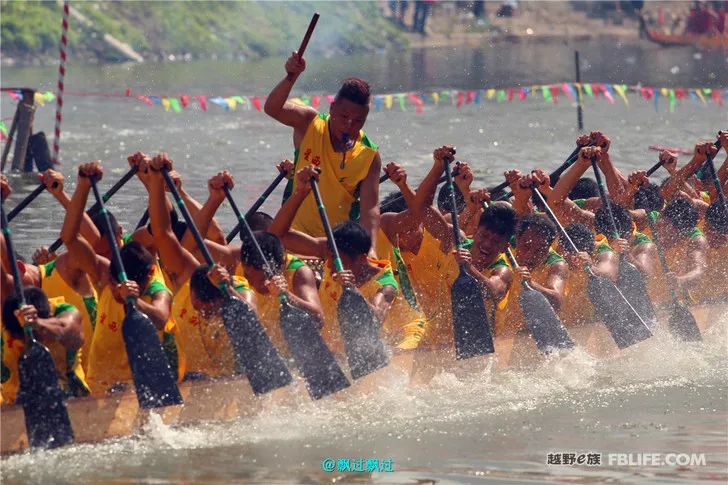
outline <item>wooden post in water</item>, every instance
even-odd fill
[[[17,124],[19,115],[19,103],[16,109],[10,129],[8,133],[7,139],[4,147],[2,153],[0,164],[0,171],[5,171],[6,162],[10,151],[17,128]]]
[[[12,170],[20,170],[24,167],[28,145],[28,141],[31,134],[35,108],[34,101],[35,90],[29,89],[22,89],[22,99],[18,102],[17,135],[12,164]]]
[[[581,78],[580,69],[580,60],[579,51],[577,50],[574,52],[575,56],[576,86],[577,88],[577,119],[578,129],[580,132],[583,131],[583,119],[582,96]]]

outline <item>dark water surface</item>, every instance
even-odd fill
[[[296,410],[272,408],[259,417],[222,425],[210,424],[177,430],[153,423],[144,437],[2,459],[2,476],[5,483],[47,482],[82,483],[154,481],[158,483],[289,482],[373,481],[380,483],[497,483],[678,483],[727,480],[728,359],[725,315],[719,315],[704,344],[687,348],[663,335],[640,355],[599,361],[578,352],[566,358],[547,361],[533,369],[461,378],[445,374],[426,387],[408,389],[394,382],[378,394],[343,402],[304,403]],[[67,96],[64,111],[61,168],[72,191],[76,164],[99,158],[107,170],[101,186],[108,187],[127,170],[125,156],[137,150],[170,152],[189,192],[202,200],[206,196],[205,180],[219,170],[230,169],[236,178],[235,194],[242,208],[251,204],[275,176],[274,163],[292,155],[291,132],[256,111],[226,112],[212,105],[206,113],[191,108],[177,115],[133,100]],[[555,107],[531,96],[524,102],[483,102],[479,107],[427,106],[423,115],[394,110],[370,115],[366,128],[385,159],[404,163],[415,185],[430,167],[432,149],[447,142],[457,145],[459,156],[473,164],[479,184],[498,184],[506,168],[554,168],[572,151],[576,135],[574,106],[563,98]],[[573,80],[573,45],[498,45],[481,49],[440,49],[309,60],[309,67],[296,89],[308,93],[332,93],[345,76],[358,75],[369,79],[377,93],[418,89],[504,87]],[[121,92],[128,87],[142,94],[264,95],[283,76],[282,58],[251,62],[200,61],[186,64],[69,67],[66,90],[80,92]],[[612,138],[612,157],[624,171],[652,166],[658,155],[647,147],[654,144],[691,148],[695,142],[728,127],[727,109],[681,102],[674,114],[631,96],[629,107],[600,99],[585,101],[586,129],[602,129]],[[664,50],[645,44],[624,46],[581,44],[585,82],[618,82],[677,87],[728,87],[726,53],[699,53],[689,49]],[[558,451],[595,452],[705,452],[708,465],[689,469],[658,467],[546,467],[546,454]],[[21,253],[30,257],[33,248],[56,239],[64,213],[46,193],[12,223]],[[343,476],[321,472],[320,462],[325,457],[393,458],[395,473]],[[127,228],[141,216],[146,200],[143,188],[135,179],[108,204]],[[26,85],[53,90],[57,68],[2,68],[2,86]],[[13,206],[35,186],[33,176],[11,175]],[[52,134],[53,105],[37,109],[36,128]],[[225,204],[218,215],[225,228],[233,227],[234,217]],[[2,96],[2,118],[12,116],[13,103]],[[265,207],[273,212],[281,197],[276,193]]]

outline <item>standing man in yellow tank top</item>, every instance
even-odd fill
[[[369,113],[370,89],[367,82],[358,78],[348,78],[343,83],[330,107],[330,113],[318,113],[313,107],[297,105],[287,100],[296,79],[305,70],[306,62],[294,52],[284,65],[288,75],[270,92],[265,104],[265,112],[274,119],[294,129],[293,137],[296,169],[311,163],[320,169],[320,184],[323,201],[327,209],[332,227],[347,220],[358,220],[371,238],[376,239],[379,226],[379,177],[381,169],[381,161],[377,146],[370,141],[362,129]],[[323,237],[324,233],[313,196],[310,194],[301,206],[293,222],[292,228],[315,237]],[[296,184],[295,178],[287,186],[284,198],[292,193]]]

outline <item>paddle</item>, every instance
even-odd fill
[[[106,202],[122,187],[132,178],[133,178],[137,171],[137,167],[132,167],[129,171],[110,188],[103,196],[101,201]],[[86,212],[87,215],[92,216],[96,214],[102,206],[97,202],[90,207]],[[52,253],[58,250],[63,244],[61,239],[59,237],[47,250]]]
[[[350,386],[350,383],[339,366],[334,356],[326,345],[318,330],[316,322],[309,313],[298,307],[291,305],[285,293],[280,293],[280,326],[297,366],[305,379],[308,392],[313,399],[318,399]],[[247,222],[237,206],[228,188],[224,187],[225,194],[243,230],[244,236],[250,239],[259,255],[264,262],[266,275],[269,279],[275,274],[269,262],[266,258]]]
[[[39,195],[43,192],[46,188],[45,184],[40,184],[27,196],[15,207],[7,214],[7,219],[9,223],[26,207]]]
[[[481,286],[477,279],[467,271],[465,263],[460,262],[459,267],[459,274],[451,288],[451,298],[456,359],[465,359],[494,352],[493,338]],[[450,162],[445,160],[445,175],[450,195],[453,234],[455,246],[459,249],[462,245],[457,210],[453,209],[457,207]]]
[[[274,347],[254,312],[246,303],[230,294],[227,290],[227,285],[223,285],[222,289],[225,296],[221,309],[221,313],[226,331],[234,353],[237,371],[245,373],[249,380],[251,387],[256,394],[263,394],[287,385],[292,381],[292,377],[279,353]],[[193,236],[208,266],[212,267],[214,263],[201,235],[181,197],[171,177],[167,168],[162,168],[161,172],[169,189]]]
[[[314,13],[312,17],[307,30],[304,36],[297,52],[299,59],[303,58],[303,56],[318,20],[319,18],[319,13]],[[292,81],[297,77],[293,74],[289,73],[287,76],[287,80]]]
[[[338,302],[337,315],[349,367],[353,378],[358,379],[389,364],[389,357],[379,336],[381,324],[375,318],[369,305],[362,295],[354,288],[344,286],[342,294]],[[340,273],[344,269],[320,193],[317,181],[312,177],[311,182],[312,188],[329,246],[333,254],[335,271]]]
[[[247,211],[245,216],[247,217],[256,212],[263,204],[280,183],[286,176],[287,174],[280,172],[274,180],[263,193],[248,211]],[[226,240],[228,244],[234,239],[236,235],[240,232],[242,224],[239,222],[233,230],[227,235]]]
[[[147,316],[137,309],[133,298],[129,298],[125,304],[126,315],[122,323],[122,334],[140,408],[153,408],[181,404],[183,401],[176,383],[175,376],[166,357],[156,329],[151,321]],[[110,245],[112,260],[120,272],[117,276],[117,280],[122,283],[128,280],[104,201],[99,192],[95,178],[91,177],[90,181],[92,190],[103,218],[104,228]]]
[[[694,317],[687,307],[678,298],[675,287],[670,287],[672,299],[672,309],[668,324],[671,332],[675,335],[686,341],[701,341],[702,338],[700,330]],[[659,239],[653,220],[648,215],[648,223],[652,233],[654,242],[657,248],[661,267],[664,273],[670,272],[663,247]]]
[[[721,203],[723,205],[728,209],[726,197],[716,171],[713,160],[714,156],[707,155],[707,159],[704,166],[707,167],[708,173],[712,180],[717,193],[718,199]],[[721,147],[720,141],[716,141],[715,146],[719,151]]]
[[[642,273],[621,254],[617,285],[626,296],[634,308],[638,310],[643,319],[655,322],[656,318],[653,306],[647,291],[647,287]],[[592,166],[597,184],[602,204],[607,212],[614,238],[619,238],[620,236],[612,211],[610,202],[607,196],[603,180],[597,164],[596,158],[592,158]]]
[[[135,231],[146,225],[149,221],[149,210],[147,207],[144,212],[142,216],[135,227]]]
[[[622,349],[649,338],[652,334],[649,328],[622,293],[619,288],[606,278],[598,276],[589,268],[584,268],[589,276],[587,287],[587,294],[601,320],[606,326],[616,345]],[[535,196],[540,200],[546,213],[558,228],[561,235],[575,252],[579,250],[543,197],[541,193],[534,189]],[[624,301],[624,305],[619,305],[620,301]]]
[[[47,348],[35,339],[31,323],[22,327],[25,338],[25,348],[18,364],[20,385],[18,398],[23,407],[28,440],[30,447],[44,447],[53,448],[72,443],[74,439],[74,434],[62,392],[58,380],[58,375],[53,358]],[[3,232],[7,247],[8,256],[12,263],[12,270],[15,294],[19,296],[21,308],[26,304],[18,265],[10,230],[3,206],[0,203],[0,214]]]

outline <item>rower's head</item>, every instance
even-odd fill
[[[518,251],[519,263],[533,268],[543,263],[548,256],[549,250],[555,239],[557,234],[557,228],[545,215],[532,213],[520,219],[516,228],[516,243]]]
[[[257,231],[253,234],[265,258],[263,259],[250,238],[244,238],[241,248],[240,257],[243,267],[244,275],[250,285],[258,292],[264,294],[268,293],[265,283],[268,278],[266,271],[266,261],[271,265],[271,269],[275,275],[280,273],[283,268],[285,260],[285,250],[279,238],[269,232]]]
[[[598,186],[595,180],[589,177],[584,177],[579,179],[568,195],[569,199],[573,200],[582,199],[588,199],[594,197],[599,197],[599,193]]]
[[[697,211],[688,200],[681,198],[677,198],[668,203],[655,223],[655,227],[662,242],[668,246],[676,243],[679,241],[687,239],[694,230],[699,220],[699,216]]]
[[[111,249],[107,235],[106,226],[102,212],[98,212],[91,217],[93,223],[99,232],[101,236],[94,245],[93,250],[99,255],[111,260]],[[114,216],[111,212],[107,212],[117,246],[121,246],[123,242],[123,232],[122,228]]]
[[[576,247],[576,251],[585,252],[588,254],[593,254],[595,243],[595,236],[592,230],[584,224],[580,223],[575,223],[565,226],[565,231]],[[574,249],[567,241],[560,238],[559,243],[559,248],[562,253],[573,253]]]
[[[141,292],[143,293],[147,286],[152,276],[154,268],[154,257],[142,244],[137,241],[132,241],[120,248],[120,257],[126,273],[127,278],[136,282],[139,286]],[[109,269],[112,282],[119,283],[118,277],[121,271],[112,258]],[[125,303],[116,289],[116,283],[111,286],[113,295],[117,302]]]
[[[718,199],[710,205],[707,210],[705,216],[705,233],[712,246],[723,246],[728,245],[728,207]]]
[[[267,231],[274,219],[267,213],[261,211],[257,211],[252,214],[245,216],[246,220],[252,231]],[[241,240],[244,239],[241,230]]]
[[[210,318],[217,314],[225,295],[222,290],[213,284],[208,277],[208,273],[210,270],[209,266],[204,264],[196,267],[190,278],[190,294],[191,304],[198,314],[204,318]]]
[[[617,230],[619,238],[630,240],[634,229],[632,217],[629,211],[623,206],[612,201],[610,201],[611,210]],[[613,228],[608,210],[604,207],[601,207],[595,211],[595,228],[597,233],[605,235],[610,240],[614,238]]]
[[[662,211],[665,202],[661,192],[661,188],[657,184],[648,183],[641,186],[640,187],[635,194],[634,199],[634,205],[635,209],[642,209],[649,213],[655,211]]]
[[[444,215],[452,213],[451,192],[448,185],[444,184],[439,190],[437,198],[437,206],[439,211]],[[465,209],[466,205],[464,196],[457,185],[453,184],[456,202],[457,212],[459,214]]]
[[[7,297],[2,306],[2,319],[3,325],[12,336],[19,339],[23,339],[23,332],[21,323],[18,320],[14,313],[20,306],[20,298],[18,294],[14,292],[13,294]],[[32,286],[28,286],[23,289],[23,295],[27,304],[35,307],[39,318],[50,318],[51,310],[48,298],[44,291],[39,288]]]
[[[359,78],[352,77],[344,80],[342,85],[330,106],[330,116],[329,120],[331,133],[335,139],[342,140],[345,134],[351,140],[356,140],[360,131],[363,127],[365,123],[369,112],[371,96],[369,83]]]
[[[495,202],[485,209],[479,220],[478,227],[473,238],[473,251],[474,259],[489,263],[496,260],[506,249],[515,231],[516,223],[516,215],[510,204],[499,202]]]
[[[345,221],[336,226],[333,230],[333,236],[343,264],[345,269],[354,269],[367,261],[367,256],[372,244],[371,238],[364,228],[358,223],[353,221]],[[330,269],[334,271],[331,259],[329,259]]]

